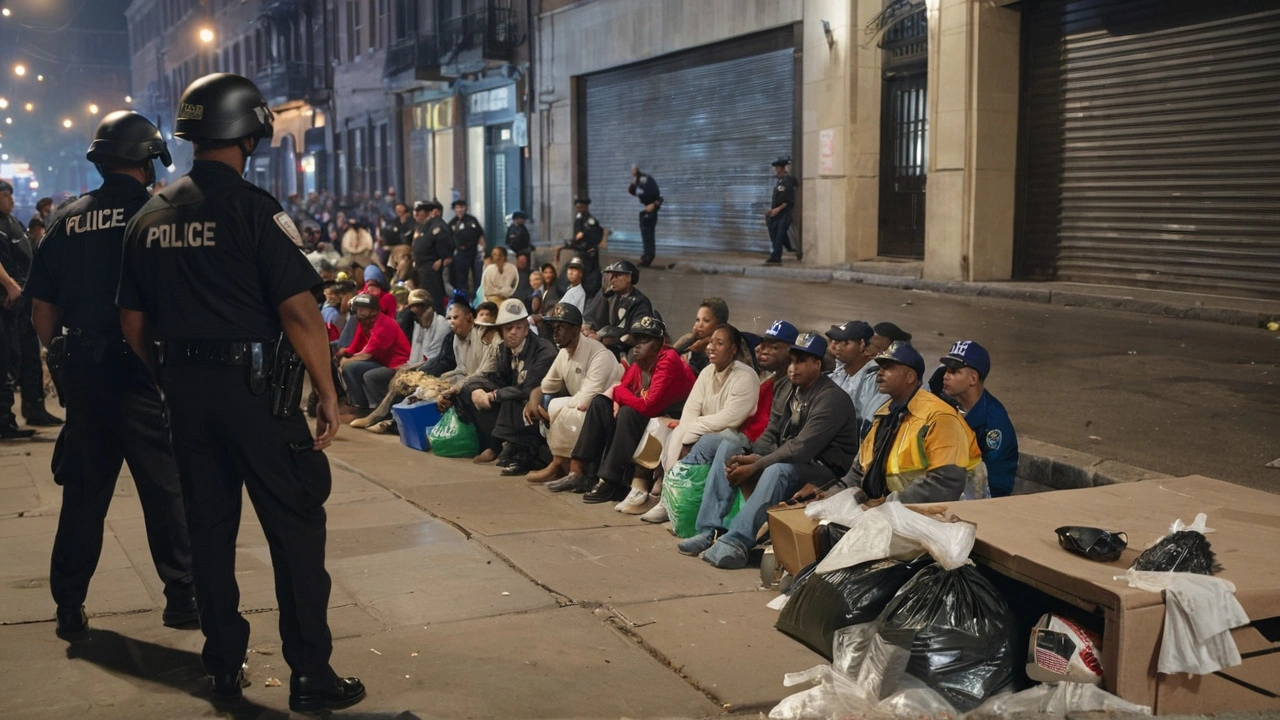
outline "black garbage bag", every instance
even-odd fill
[[[907,671],[938,692],[960,711],[965,712],[977,707],[990,696],[1013,682],[1019,662],[1023,661],[1025,650],[1018,649],[1017,622],[1005,599],[974,565],[968,565],[949,571],[938,565],[932,565],[921,570],[889,603],[879,617],[881,635],[888,641],[910,650],[911,656]]]
[[[834,633],[838,629],[875,620],[899,589],[921,569],[933,561],[926,555],[910,563],[894,560],[871,561],[827,573],[809,575],[793,593],[774,626],[828,659],[832,659]]]
[[[1216,561],[1216,557],[1207,538],[1200,532],[1184,530],[1172,533],[1141,553],[1132,566],[1134,570],[1147,571],[1188,572],[1206,575],[1214,575],[1223,568]]]

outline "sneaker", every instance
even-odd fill
[[[560,492],[572,490],[577,486],[587,482],[587,478],[583,475],[579,473],[570,473],[556,480],[546,483],[545,487],[552,492]]]
[[[618,500],[625,496],[626,491],[624,488],[614,485],[603,479],[599,479],[594,488],[584,494],[583,498],[583,502],[589,504],[596,504]]]
[[[661,500],[660,496],[655,496],[649,493],[644,493],[634,504],[624,504],[619,511],[625,514],[637,516],[641,516],[648,512],[658,505]]]
[[[667,508],[665,504],[665,500],[660,500],[657,504],[639,517],[643,521],[657,524],[666,523],[669,519]]]
[[[680,553],[688,556],[697,557],[714,545],[716,537],[715,532],[707,531],[686,539],[677,544],[677,548]]]
[[[365,415],[367,416],[354,418],[349,424],[350,427],[358,429],[365,429],[375,422],[376,418],[374,418],[370,415]]]
[[[370,425],[367,429],[369,432],[377,434],[390,434],[398,432],[398,429],[394,420],[392,419],[388,419]]]
[[[735,543],[720,538],[712,546],[703,553],[702,557],[704,561],[720,569],[738,569],[743,568],[747,565],[748,559],[747,551]]]
[[[620,502],[614,506],[614,511],[622,511],[625,506],[638,504],[644,500],[648,495],[646,491],[635,488],[632,488],[626,497]]]

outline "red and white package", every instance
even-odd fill
[[[1031,633],[1026,664],[1026,671],[1029,678],[1039,682],[1052,683],[1065,681],[1098,685],[1102,682],[1103,670],[1100,658],[1101,639],[1098,635],[1059,615],[1047,614],[1041,617]]]

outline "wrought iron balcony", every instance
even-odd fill
[[[440,56],[437,36],[433,34],[419,34],[396,42],[388,50],[384,67],[383,78],[391,78],[412,71],[414,79],[423,80],[443,80],[439,73],[440,65]]]
[[[489,65],[511,62],[514,58],[514,50],[517,44],[517,25],[515,10],[499,0],[491,0],[480,10],[464,16],[452,18],[445,22],[441,55],[442,70],[447,75],[454,76],[478,71]]]
[[[257,73],[253,80],[270,104],[274,106],[291,101],[309,101],[316,92],[324,89],[323,75],[313,65],[300,61],[276,62]]]

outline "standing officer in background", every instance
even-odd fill
[[[28,304],[19,294],[0,311],[0,320],[6,327],[0,334],[0,339],[5,341],[4,350],[11,352],[12,370],[16,370],[16,379],[22,395],[21,409],[27,424],[36,427],[59,426],[63,421],[47,411],[44,402],[44,375],[39,341],[31,322]],[[25,225],[12,215],[15,204],[12,185],[0,179],[0,245],[6,249],[0,259],[8,275],[19,288],[25,285],[31,268],[35,248],[26,232]],[[2,437],[18,437],[25,433],[20,430],[18,435],[3,432]],[[0,380],[7,383],[9,378],[5,375]]]
[[[639,215],[639,222],[643,246],[640,267],[649,267],[654,259],[656,250],[655,234],[659,211],[663,202],[656,180],[650,175],[644,174],[637,165],[631,165],[632,180],[627,191],[637,198],[643,207]]]
[[[574,238],[564,245],[572,251],[571,254],[581,259],[583,266],[583,276],[582,285],[589,299],[600,291],[602,282],[599,257],[599,246],[603,239],[603,229],[589,211],[591,201],[589,197],[581,196],[575,199]],[[559,250],[556,258],[559,263]]]
[[[470,298],[481,282],[481,270],[485,247],[484,229],[476,218],[467,213],[467,202],[461,198],[453,201],[451,209],[455,212],[455,218],[448,223],[456,248],[453,258],[452,273],[452,284],[455,289],[463,289]],[[474,281],[474,285],[468,284]]]
[[[507,228],[506,239],[506,245],[512,253],[518,256],[523,254],[527,256],[534,249],[531,243],[530,234],[526,226],[527,214],[521,210],[515,210],[512,214],[512,224]]]
[[[127,227],[118,297],[124,333],[135,353],[154,364],[152,340],[160,340],[161,383],[170,412],[174,445],[187,508],[200,621],[206,639],[201,658],[217,698],[237,699],[248,682],[244,672],[250,625],[241,615],[235,569],[236,539],[240,523],[242,484],[247,488],[269,545],[275,579],[283,657],[291,668],[289,708],[309,712],[347,707],[363,699],[366,690],[357,678],[340,678],[329,665],[332,643],[326,616],[331,584],[324,566],[326,519],[324,507],[332,481],[324,449],[333,441],[339,422],[327,337],[314,292],[322,281],[295,244],[299,231],[275,199],[241,178],[247,158],[273,135],[272,114],[256,85],[241,76],[217,72],[194,81],[181,95],[174,135],[194,143],[193,170],[149,200]],[[304,365],[319,396],[314,440],[298,407]]]
[[[54,450],[52,469],[56,483],[63,487],[63,499],[51,562],[50,588],[57,606],[57,635],[76,640],[88,628],[83,604],[102,550],[104,522],[123,461],[128,463],[142,506],[152,558],[165,587],[166,605],[161,621],[168,626],[192,625],[198,620],[192,585],[191,556],[182,493],[160,396],[150,372],[125,341],[115,303],[125,225],[150,197],[145,187],[155,182],[154,158],[169,166],[171,157],[160,131],[143,116],[127,110],[108,114],[100,124],[85,157],[99,168],[104,184],[60,210],[36,254],[26,289],[34,328],[49,351],[50,370],[69,413]],[[65,325],[68,334],[55,340]]]
[[[15,306],[20,307],[23,300],[23,287],[9,272],[17,273],[13,254],[19,250],[15,243],[0,243],[0,440],[28,439],[36,433],[35,429],[19,428],[13,411],[14,397],[14,388],[10,378],[12,367],[16,358],[13,349],[16,345],[16,335]],[[6,182],[0,180],[0,186],[7,186],[11,189]]]
[[[766,214],[766,222],[771,242],[771,253],[765,264],[781,264],[782,253],[783,249],[792,250],[788,234],[791,224],[795,201],[796,179],[786,171],[791,161],[789,157],[779,157],[772,164],[777,179],[773,189],[770,209]]]
[[[450,226],[440,218],[444,207],[438,202],[433,200],[415,202],[414,220],[421,218],[415,231],[412,248],[415,271],[415,287],[427,290],[434,300],[437,313],[444,315],[447,301],[444,283],[444,271],[453,262],[454,240]]]

